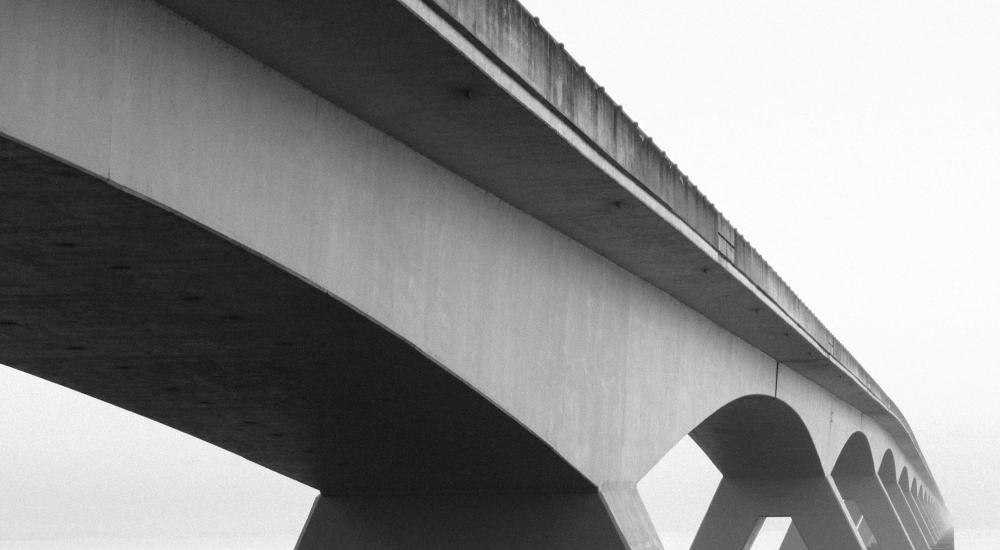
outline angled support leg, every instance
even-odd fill
[[[718,487],[692,544],[691,550],[741,550],[756,536],[760,526],[760,519],[762,515],[761,509],[766,498],[755,498],[754,487],[746,487],[737,481],[723,478]]]
[[[947,526],[945,524],[944,519],[941,515],[941,510],[935,501],[931,500],[927,501],[926,508],[934,518],[934,525],[937,525],[938,532],[943,533],[948,530]]]
[[[780,550],[809,550],[806,546],[804,541],[794,524],[789,527],[789,529],[779,549]]]
[[[790,517],[804,544],[810,550],[864,550],[863,546],[840,496],[830,479],[825,476],[779,479],[722,479],[692,546],[692,550],[743,550],[759,528],[758,519],[765,517]]]
[[[941,506],[935,501],[931,501],[930,506],[940,526],[942,533],[946,533],[950,527],[946,514],[942,506]]]
[[[930,550],[930,547],[925,536],[919,526],[912,510],[898,484],[891,473],[888,476],[880,474],[880,478],[883,483],[884,488],[913,545],[915,550]]]
[[[899,489],[902,494],[914,517],[917,525],[924,538],[927,542],[928,546],[933,546],[936,541],[929,529],[922,512],[917,505],[907,487],[899,485]]]
[[[933,520],[936,530],[940,537],[947,531],[947,527],[940,512],[940,510],[936,503],[930,499],[924,499],[924,505],[925,509]]]
[[[880,547],[886,550],[915,550],[914,546],[910,539],[900,518],[893,506],[889,496],[882,484],[876,476],[872,475],[844,475],[835,477],[836,483],[842,495],[846,498],[855,501],[878,542]]]
[[[601,487],[600,494],[628,550],[664,550],[643,502],[634,486],[612,487]]]
[[[909,496],[915,507],[918,510],[924,526],[928,534],[928,540],[931,541],[932,546],[939,540],[939,534],[935,528],[931,519],[928,515],[926,509],[921,501],[912,491]]]
[[[936,520],[926,502],[921,497],[914,495],[913,497],[921,511],[928,526],[929,531],[936,541],[940,538],[941,532]]]

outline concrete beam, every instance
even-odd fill
[[[924,468],[911,435],[859,370],[845,375],[835,363],[810,363],[799,352],[834,360],[842,355],[779,306],[738,267],[616,166],[550,111],[533,111],[540,101],[474,43],[437,10],[415,19],[413,2],[337,2],[309,4],[343,15],[344,36],[374,28],[378,48],[344,60],[363,63],[351,73],[323,70],[333,81],[361,85],[353,110],[412,101],[425,112],[400,103],[372,127],[290,80],[151,2],[115,0],[83,3],[0,0],[0,73],[31,76],[0,81],[0,128],[10,137],[98,177],[81,184],[79,171],[61,165],[45,175],[48,187],[11,182],[4,193],[34,207],[37,218],[3,200],[21,230],[35,221],[87,220],[86,241],[52,240],[50,226],[6,242],[0,259],[19,287],[3,310],[62,334],[73,333],[86,345],[48,347],[44,331],[25,329],[3,352],[24,369],[162,421],[331,493],[355,494],[356,475],[377,460],[394,487],[431,494],[443,487],[490,494],[512,488],[531,494],[547,484],[599,494],[629,545],[651,541],[638,504],[627,489],[655,463],[675,440],[731,399],[774,392],[778,355],[809,376],[800,399],[833,392],[873,417]],[[267,31],[256,38],[276,40],[261,51],[295,52],[297,35],[269,32],[278,19],[247,16],[286,3],[187,2],[196,9],[238,10],[234,22]],[[483,86],[482,103],[440,89],[441,78],[457,76]],[[372,435],[385,426],[425,451],[418,461]],[[143,341],[149,311],[171,320],[170,329]],[[463,146],[460,166],[425,151]],[[408,125],[424,132],[399,141],[380,130]],[[74,307],[51,308],[45,293],[55,287]],[[453,451],[463,453],[463,468],[435,467]],[[463,434],[490,442],[495,428],[503,442],[476,448]],[[796,458],[816,453],[805,436],[796,445]],[[106,325],[72,313],[93,311],[118,324]],[[721,453],[716,457],[740,469],[740,453]],[[57,202],[71,216],[41,215]],[[460,403],[457,415],[426,405]],[[187,247],[157,236],[190,235]],[[415,62],[383,65],[388,53]],[[725,443],[721,428],[702,441]],[[789,328],[803,341],[785,347]],[[75,292],[75,285],[101,288],[101,293]],[[303,341],[271,337],[281,329]],[[614,250],[639,253],[619,262]],[[809,418],[816,432],[830,420]],[[135,272],[111,280],[107,270]],[[330,441],[330,433],[348,439],[348,445]],[[426,131],[457,122],[448,132]],[[764,303],[764,322],[752,308]],[[108,224],[126,216],[131,226]],[[497,124],[512,132],[498,137]]]
[[[446,0],[352,0],[307,4],[231,1],[161,0],[164,4],[472,182],[570,236],[674,296],[722,326],[801,373],[884,425],[922,473],[927,469],[902,414],[866,372],[751,247],[602,90],[515,1],[471,3]],[[302,20],[322,21],[324,25],[301,25]],[[526,186],[525,173],[533,174]]]

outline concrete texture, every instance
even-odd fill
[[[901,413],[866,372],[696,188],[518,3],[507,0],[476,2],[413,0],[342,1],[333,3],[213,2],[166,0],[162,3],[463,177],[579,241],[665,291],[874,418],[899,437],[905,453],[912,457],[918,471],[924,472],[922,458]]]
[[[852,434],[862,429],[875,455],[892,457],[886,475],[915,480],[940,503],[940,496],[902,416],[876,386],[821,329],[720,217],[706,226],[683,217],[711,208],[685,210],[667,188],[643,187],[595,140],[553,109],[487,43],[459,6],[404,2],[166,2],[241,50],[150,1],[108,0],[89,2],[0,0],[0,73],[18,76],[0,80],[2,261],[0,361],[168,424],[323,490],[302,544],[334,529],[361,547],[413,536],[410,526],[434,523],[467,506],[468,515],[495,519],[459,533],[459,541],[485,537],[507,547],[528,540],[570,545],[586,532],[603,541],[610,523],[625,548],[660,547],[634,484],[689,431],[732,482],[756,473],[772,480],[753,491],[801,502],[810,491],[822,497],[800,526],[807,543],[829,530],[841,542],[850,523],[829,473]],[[568,517],[567,532],[549,540],[520,503],[547,518]],[[721,252],[702,235],[711,224],[733,249]],[[785,451],[779,457],[762,452],[760,442]],[[783,483],[778,470],[807,481]],[[534,44],[515,24],[512,37]]]
[[[6,140],[0,140],[1,289],[0,345],[2,361],[197,436],[328,493],[450,491],[595,491],[594,486],[534,435],[421,353],[349,307],[262,259],[177,216]]]
[[[472,185],[154,5],[122,1],[117,8],[115,76],[113,116],[107,121],[116,141],[94,173],[110,169],[110,182],[174,211],[255,252],[349,305],[460,377],[546,440],[593,481],[637,480],[681,437],[719,406],[744,394],[774,391],[774,360],[640,279],[551,228]],[[40,126],[60,123],[60,109],[36,107],[33,120]],[[6,40],[3,49],[13,57],[34,45]],[[54,143],[48,152],[64,159],[84,160]],[[9,110],[33,108],[16,97],[2,105]],[[59,79],[38,78],[37,86],[61,86]],[[73,25],[86,25],[88,14],[78,14]],[[79,103],[105,100],[79,95]],[[96,57],[89,62],[102,66],[110,62]],[[98,36],[105,28],[103,21],[93,29]],[[47,148],[44,137],[32,145]],[[17,133],[31,140],[31,131]]]

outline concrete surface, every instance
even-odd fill
[[[469,3],[446,0],[412,0],[342,1],[333,3],[215,2],[164,0],[164,4],[473,183],[556,228],[674,296],[774,358],[807,376],[876,420],[900,439],[902,448],[925,478],[924,461],[902,414],[868,374],[713,206],[540,25],[517,2],[502,0]]]
[[[828,477],[822,476],[794,476],[786,478],[723,478],[692,545],[692,550],[739,549],[745,547],[755,534],[754,529],[762,517],[791,517],[798,534],[809,550],[838,549],[852,549],[863,550],[864,546],[850,519],[847,511]]]
[[[301,550],[318,550],[331,548],[436,550],[480,548],[492,550],[516,550],[532,548],[560,550],[591,549],[621,549],[625,548],[599,497],[591,495],[545,495],[528,497],[523,495],[455,495],[371,497],[318,497],[297,547]]]
[[[931,548],[932,543],[928,541],[927,536],[920,527],[913,511],[898,483],[897,472],[893,454],[887,451],[880,462],[879,477],[893,505],[896,512],[903,524],[912,543],[917,550],[925,550]]]
[[[816,513],[799,527],[808,543],[830,528],[842,542],[851,523],[828,476],[852,434],[864,431],[888,475],[941,499],[904,419],[878,387],[696,192],[638,183],[630,171],[660,157],[621,162],[630,135],[602,125],[609,113],[598,107],[592,134],[616,137],[605,143],[580,128],[510,70],[508,41],[544,40],[503,18],[476,26],[499,6],[516,22],[523,17],[512,2],[488,3],[481,14],[453,5],[412,2],[164,2],[241,49],[149,1],[1,0],[0,57],[0,83],[1,294],[0,361],[186,431],[324,491],[302,541],[349,516],[359,545],[378,544],[380,532],[411,536],[398,517],[431,524],[452,513],[462,498],[474,500],[468,513],[494,517],[508,498],[560,514],[584,503],[557,544],[572,544],[577,528],[603,541],[609,524],[627,548],[660,547],[634,484],[689,431],[732,481],[756,472],[772,480],[762,494],[821,495]],[[508,510],[486,531],[544,537],[530,516]],[[779,484],[777,467],[811,482]],[[760,452],[762,441],[786,450],[779,459]],[[513,32],[485,50],[494,28]],[[900,496],[920,523],[909,486]],[[588,99],[566,86],[566,98]]]
[[[0,143],[1,288],[0,341],[3,362],[115,404],[211,442],[326,492],[445,490],[464,491],[487,488],[499,490],[587,491],[594,487],[542,441],[425,356],[364,316],[270,263],[169,212],[4,139]]]
[[[845,446],[832,473],[832,477],[840,493],[844,498],[854,501],[871,529],[880,547],[888,549],[911,550],[915,548],[885,488],[879,479],[875,467],[873,454],[865,436],[859,432],[852,437]]]

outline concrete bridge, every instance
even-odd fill
[[[321,490],[300,540],[299,548],[661,548],[635,484],[685,435],[690,434],[724,475],[695,541],[695,549],[743,548],[765,516],[792,517],[784,548],[878,548],[926,550],[948,544],[951,523],[940,491],[901,412],[856,361],[675,166],[523,8],[513,1],[409,0],[272,1],[268,0],[0,0],[0,361],[176,428]]]

